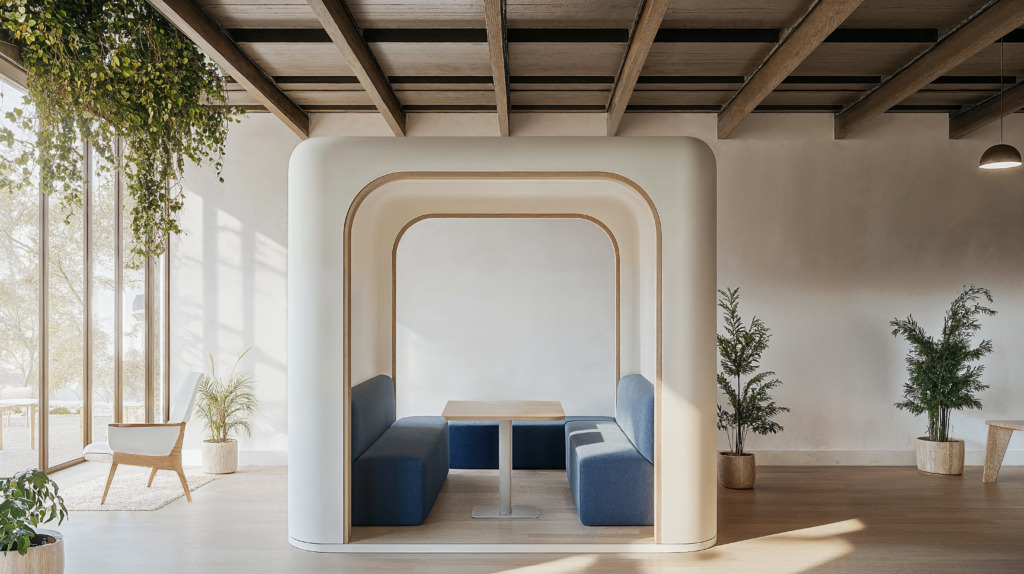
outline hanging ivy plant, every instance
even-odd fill
[[[20,142],[9,125],[0,126],[0,138],[18,152],[0,158],[27,178],[35,178],[44,194],[57,194],[66,208],[82,205],[82,141],[90,141],[101,159],[123,171],[127,193],[131,199],[132,254],[140,260],[163,252],[163,236],[180,233],[177,217],[184,202],[179,181],[186,161],[214,165],[220,175],[228,126],[243,110],[205,105],[208,99],[225,100],[224,80],[215,64],[198,51],[192,42],[144,0],[3,0],[0,24],[18,47],[28,75],[27,107],[7,114],[5,119],[35,139]],[[122,138],[123,155],[119,158],[115,148],[116,138]]]

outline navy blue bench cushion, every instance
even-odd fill
[[[396,411],[393,379],[385,375],[379,375],[351,388],[351,438],[352,460],[357,459],[389,429],[396,420]]]
[[[365,526],[419,525],[426,519],[448,475],[449,441],[447,421],[440,417],[417,416],[400,418],[352,464],[352,525]]]
[[[620,379],[617,389],[616,402],[616,415],[615,419],[622,431],[632,444],[647,461],[653,463],[654,447],[654,387],[643,375],[626,375]]]
[[[551,421],[513,421],[513,469],[565,469],[565,447],[564,420]],[[498,469],[498,421],[451,421],[449,425],[450,455],[449,468],[472,469]],[[610,417],[568,416],[565,420],[614,420]]]
[[[615,421],[573,421],[565,423],[568,480],[581,523],[588,526],[623,525],[652,525],[654,516],[654,465],[640,453]]]

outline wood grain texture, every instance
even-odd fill
[[[718,482],[720,486],[730,489],[744,490],[754,488],[756,480],[756,462],[755,455],[748,453],[743,456],[733,456],[726,452],[719,452],[718,457]]]
[[[646,62],[647,57],[671,0],[646,0],[637,21],[608,106],[607,121],[607,135],[612,136],[616,135],[624,113],[632,96],[634,88]]]
[[[309,119],[306,113],[286,96],[274,83],[211,18],[190,0],[150,0],[148,1],[211,58],[229,75],[256,97],[268,110],[280,119],[300,138],[307,139],[309,132]]]
[[[899,103],[937,78],[1024,23],[1024,0],[1000,0],[954,32],[939,41],[934,47],[872,92],[835,117],[834,139],[843,139],[872,119]]]
[[[704,574],[788,574],[807,573],[854,574],[893,572],[905,574],[1002,574],[1019,571],[1024,559],[1024,467],[1005,467],[997,483],[983,483],[981,466],[967,467],[963,476],[939,477],[919,473],[914,467],[759,467],[755,491],[717,490],[719,545],[706,551],[684,554],[640,555],[602,554],[333,554],[299,551],[288,544],[287,509],[287,467],[244,467],[195,491],[193,505],[181,498],[156,512],[78,513],[58,528],[74,544],[67,547],[67,574],[144,571],[151,574],[220,571],[253,574],[306,573],[527,574],[678,574],[692,571]],[[106,474],[106,464],[88,463],[51,475],[63,490]],[[496,498],[496,472],[491,484],[479,485],[480,494]],[[532,478],[513,477],[524,490]],[[573,530],[551,530],[551,534],[573,534]],[[528,491],[530,496],[541,496],[540,488]],[[450,475],[447,490],[457,484]],[[245,527],[224,529],[225,523]]]
[[[369,48],[360,35],[352,19],[341,0],[308,0],[310,6],[356,76],[363,88],[396,136],[405,136],[406,118],[397,97]]]
[[[1024,421],[986,421],[989,426],[986,444],[986,455],[982,482],[996,482],[1012,433],[1015,429],[1024,431]],[[1016,423],[1007,425],[997,423]]]
[[[508,60],[508,50],[505,0],[484,0],[485,19],[493,80],[494,93],[500,136],[509,137],[509,114],[510,110]]]
[[[1002,95],[1002,100],[998,94],[983,99],[968,109],[958,114],[951,116],[949,122],[949,139],[958,139],[1002,118],[1012,114],[1024,107],[1024,80],[1007,89]]]
[[[860,5],[863,0],[818,0],[804,18],[785,36],[777,47],[738,91],[733,98],[718,115],[717,137],[723,140],[788,76]]]
[[[447,420],[465,421],[484,420],[562,420],[566,417],[560,401],[460,401],[454,400],[447,402],[441,416]]]

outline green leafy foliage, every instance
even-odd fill
[[[777,415],[790,409],[776,405],[769,392],[782,384],[772,371],[759,372],[761,356],[768,347],[771,332],[762,321],[755,317],[751,319],[749,326],[745,326],[738,310],[739,300],[739,288],[724,290],[719,290],[720,298],[718,304],[724,313],[726,335],[717,335],[717,343],[721,361],[721,371],[717,376],[718,385],[729,401],[731,412],[718,405],[718,429],[727,431],[732,455],[743,455],[747,433],[751,431],[760,435],[775,434],[784,430],[782,426],[773,420]]]
[[[252,348],[249,348],[240,355],[228,377],[224,379],[217,377],[213,358],[210,354],[211,374],[203,377],[198,388],[197,413],[204,421],[204,426],[210,433],[210,442],[227,442],[231,434],[240,431],[245,432],[247,436],[252,436],[253,428],[250,419],[259,409],[253,378],[247,373],[236,373],[238,363]]]
[[[25,555],[30,548],[32,539],[37,534],[35,528],[56,518],[59,525],[67,516],[67,511],[56,483],[52,482],[43,471],[35,469],[20,472],[12,478],[0,481],[0,546],[6,556],[8,551],[16,548],[21,555]]]
[[[901,336],[912,346],[906,360],[909,379],[904,385],[904,401],[895,404],[897,408],[919,415],[928,413],[927,433],[930,441],[950,441],[950,414],[952,410],[979,409],[983,406],[974,394],[989,388],[980,381],[984,366],[972,364],[993,351],[992,340],[982,340],[977,347],[972,346],[972,339],[981,326],[979,317],[983,315],[994,316],[997,312],[983,305],[993,301],[991,293],[988,289],[972,286],[964,288],[952,303],[944,318],[941,338],[937,339],[928,335],[912,316],[904,320],[895,319],[890,322],[895,337]]]
[[[27,111],[17,108],[4,119],[18,128],[0,127],[0,141],[22,152],[3,159],[26,180],[33,179],[45,194],[57,194],[65,208],[81,206],[83,189],[81,141],[91,141],[100,156],[124,173],[126,190],[133,200],[130,228],[136,242],[131,251],[137,261],[162,253],[164,235],[181,233],[176,217],[184,204],[179,181],[186,161],[213,164],[220,173],[228,125],[242,110],[235,108],[205,105],[206,99],[224,101],[224,81],[216,66],[145,0],[100,0],[73,2],[57,0],[4,0],[0,12],[0,26],[19,48],[28,76]],[[31,141],[18,141],[17,133],[33,134]],[[123,144],[123,160],[116,151],[118,137]]]

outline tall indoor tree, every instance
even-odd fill
[[[225,81],[215,64],[203,55],[190,40],[144,0],[102,0],[75,2],[48,0],[5,0],[0,11],[0,27],[20,50],[22,61],[28,72],[28,105],[7,114],[5,120],[21,129],[0,128],[0,139],[18,153],[0,155],[0,161],[26,179],[33,179],[44,193],[57,196],[67,210],[82,204],[82,141],[90,141],[102,159],[122,170],[132,206],[131,231],[135,239],[132,251],[136,262],[163,252],[165,235],[181,232],[176,218],[183,204],[180,182],[186,161],[214,164],[219,173],[229,124],[243,111],[237,108],[207,105],[211,101],[225,101]],[[114,142],[123,141],[123,155],[119,156]],[[33,134],[29,140],[18,139],[17,132]]]

